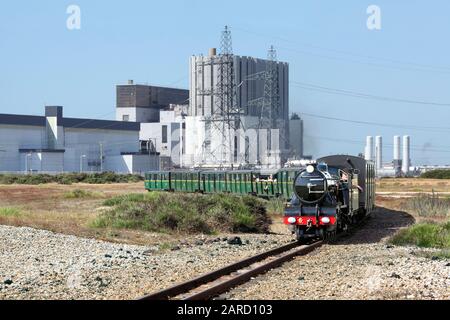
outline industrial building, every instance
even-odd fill
[[[159,157],[157,153],[142,152],[139,144],[140,124],[136,123],[90,119],[66,118],[63,115],[63,106],[47,106],[45,110],[45,116],[0,114],[0,149],[4,152],[0,152],[0,172],[89,172],[112,171],[119,173],[141,173],[159,168]]]
[[[155,123],[160,122],[160,111],[166,109],[172,104],[187,104],[189,99],[189,91],[182,89],[135,84],[133,80],[129,80],[127,85],[118,85],[116,88],[116,121],[125,121],[147,123]]]
[[[184,164],[189,167],[217,167],[240,168],[248,166],[258,166],[262,168],[280,168],[289,156],[289,63],[276,61],[276,51],[272,47],[266,60],[250,57],[233,55],[231,47],[231,32],[226,28],[222,36],[222,48],[219,54],[216,49],[211,49],[207,56],[202,55],[190,57],[190,100],[186,124],[186,148],[184,158]]]
[[[378,177],[391,177],[410,176],[415,170],[415,168],[411,167],[411,138],[407,135],[403,137],[403,156],[401,157],[401,136],[394,136],[393,141],[393,160],[389,163],[383,163],[383,139],[380,135],[375,137],[375,145],[373,136],[368,136],[366,140],[365,153],[365,159],[375,162],[376,171]]]
[[[297,114],[293,114],[289,122],[289,132],[290,152],[291,150],[290,158],[298,160],[305,158],[304,149],[304,125],[303,121]]]
[[[156,123],[141,123],[140,139],[143,146],[148,142],[148,148],[159,153],[160,154],[161,170],[166,170],[174,168],[181,168],[183,165],[183,155],[186,148],[186,129],[185,119],[187,107],[186,105],[171,105],[166,109],[160,111],[160,122]]]
[[[189,100],[189,90],[136,84],[131,79],[127,85],[117,85],[117,94],[116,119],[120,121],[133,122],[140,122],[140,128],[139,138],[142,149],[160,154],[160,169],[164,170],[181,167],[182,163],[183,145],[185,145],[185,123],[184,119],[187,113],[187,104]]]
[[[220,53],[217,49],[210,49],[208,55],[191,56],[190,61],[190,90],[159,87],[137,84],[130,80],[127,85],[117,85],[116,119],[120,121],[137,122],[142,123],[139,137],[142,148],[159,153],[161,157],[161,169],[183,168],[246,168],[250,167],[271,168],[279,168],[290,158],[303,158],[303,123],[301,119],[289,119],[289,63],[277,62],[276,51],[272,46],[266,59],[233,55],[231,43],[231,33],[227,27],[222,34]],[[290,134],[296,136],[293,147],[289,141]]]

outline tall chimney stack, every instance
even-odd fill
[[[376,139],[376,147],[375,145],[376,153],[376,168],[378,169],[382,169],[383,166],[382,161],[382,149],[383,145],[382,142],[382,138],[381,136],[377,136]]]
[[[409,174],[410,170],[411,163],[410,154],[410,136],[404,136],[403,139],[403,159],[402,168],[403,174],[407,176]]]
[[[393,160],[400,160],[401,158],[401,150],[400,152],[401,146],[401,137],[399,136],[394,136],[393,153]]]
[[[365,160],[370,161],[374,160],[373,159],[373,149],[374,149],[373,145],[374,141],[372,136],[367,136],[366,144],[365,155]]]

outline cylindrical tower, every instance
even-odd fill
[[[382,138],[381,136],[377,136],[376,139],[376,143],[375,147],[376,151],[376,168],[378,169],[382,169],[383,165],[382,162],[382,149],[383,145],[382,142]]]
[[[365,156],[365,160],[369,161],[373,160],[373,153],[374,145],[373,147],[374,140],[372,136],[368,136],[366,141]]]
[[[393,160],[400,160],[401,154],[401,137],[399,136],[394,136],[393,149]]]
[[[408,175],[410,170],[411,163],[410,154],[410,136],[404,136],[403,139],[403,158],[402,171],[404,175]]]

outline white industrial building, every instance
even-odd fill
[[[0,172],[91,172],[110,171],[120,173],[143,173],[147,171],[159,169],[159,154],[148,152],[142,154],[139,141],[140,123],[87,119],[67,118],[63,117],[63,107],[57,106],[50,106],[45,108],[45,116],[0,114],[0,168]]]
[[[230,61],[224,63],[224,56],[216,54],[216,49],[211,49],[208,56],[193,56],[190,60],[190,100],[188,114],[186,118],[186,148],[183,162],[186,167],[226,167],[259,166],[265,168],[280,168],[287,159],[290,147],[289,140],[289,63],[272,61],[242,56],[231,55]],[[274,65],[276,76],[273,77],[278,106],[276,110],[263,110],[267,80],[267,70]],[[223,88],[218,84],[221,77],[224,82],[223,86],[229,88],[229,95],[221,108],[220,105],[224,95]],[[227,63],[233,66],[229,76],[223,74]]]
[[[394,136],[393,141],[393,160],[389,163],[383,163],[383,138],[380,136],[376,136],[374,146],[374,140],[373,136],[368,136],[366,140],[365,153],[365,159],[375,162],[376,171],[378,177],[390,177],[409,176],[415,169],[411,165],[411,148],[410,143],[411,139],[410,136],[403,136],[403,157],[401,157],[401,136]]]
[[[187,109],[187,106],[179,105],[170,105],[167,110],[160,110],[160,122],[156,123],[141,123],[140,140],[144,143],[148,141],[149,149],[160,153],[161,169],[163,170],[183,167],[183,155],[186,148],[185,141],[185,113]]]
[[[160,154],[160,170],[166,170],[182,167],[182,155],[184,151],[185,139],[185,117],[188,109],[187,104],[189,97],[189,91],[182,89],[136,84],[130,79],[127,85],[117,85],[117,93],[116,118],[118,121],[135,122],[140,122],[139,140],[143,149]]]

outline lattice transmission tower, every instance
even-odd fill
[[[259,125],[259,129],[269,129],[278,127],[276,121],[279,117],[280,102],[279,83],[278,64],[277,57],[277,53],[274,47],[272,45],[268,52],[268,56],[266,70],[264,80],[264,95],[262,109],[260,114]]]
[[[203,161],[204,163],[211,159],[222,166],[226,166],[233,163],[234,153],[234,138],[236,130],[240,127],[241,121],[240,119],[241,111],[237,104],[235,79],[234,68],[234,60],[231,30],[226,26],[222,33],[220,50],[219,54],[210,61],[212,70],[216,70],[217,74],[216,84],[212,90],[206,94],[212,95],[214,101],[210,116],[205,117],[205,140],[203,144],[204,156]],[[212,139],[220,139],[219,143],[215,149],[211,149]]]

